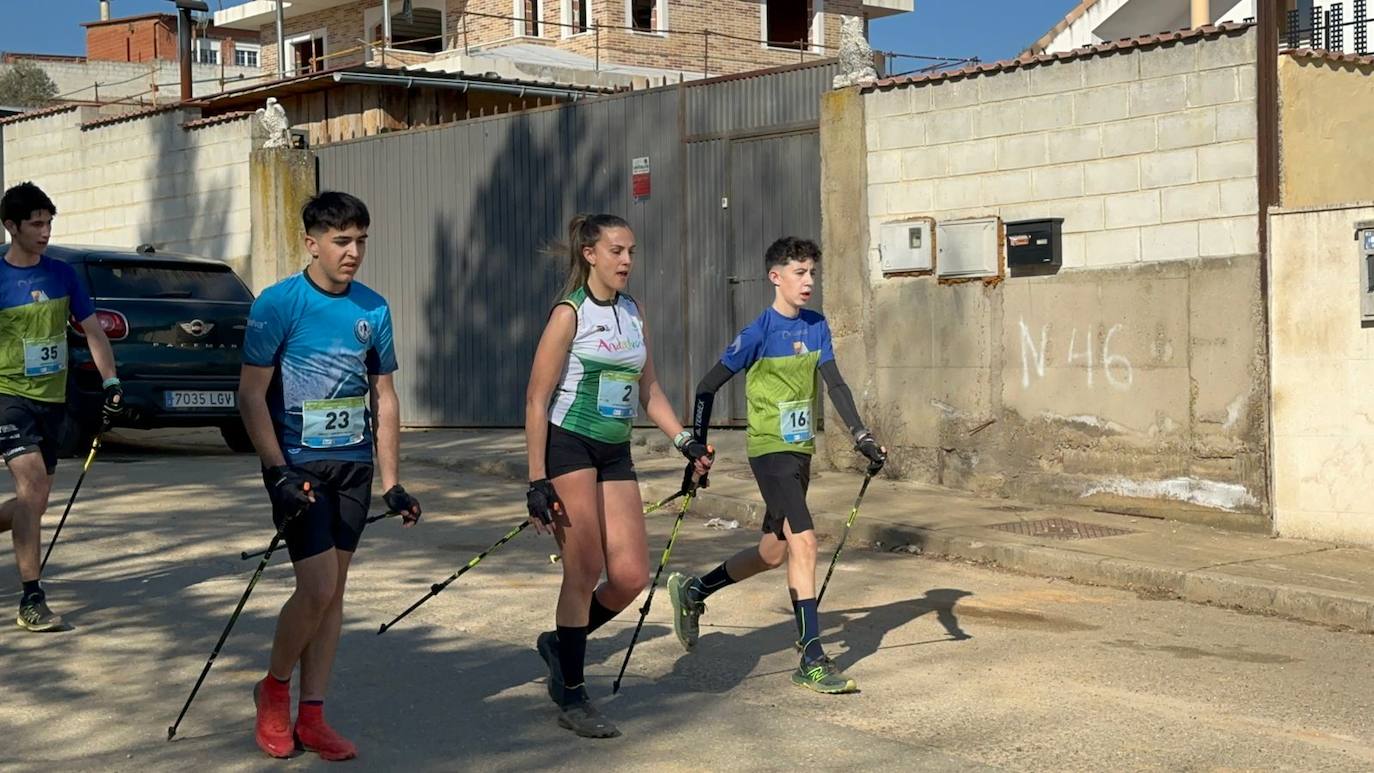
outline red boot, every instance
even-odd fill
[[[318,753],[325,761],[339,761],[351,759],[357,756],[357,750],[355,745],[335,732],[324,720],[322,703],[303,703],[298,706],[298,716],[294,734],[296,739],[304,749]]]
[[[281,758],[289,757],[296,751],[291,731],[290,700],[290,684],[280,682],[269,674],[254,686],[254,698],[256,709],[255,740],[260,749],[272,757]]]

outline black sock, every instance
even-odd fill
[[[817,600],[812,598],[793,601],[794,611],[796,615],[799,629],[799,642],[803,649],[802,659],[805,664],[824,658],[825,654],[820,644]]]
[[[21,600],[27,600],[33,596],[39,596],[43,595],[40,580],[24,581],[22,584],[23,588]]]
[[[724,562],[721,565],[702,576],[693,580],[689,585],[688,590],[689,595],[694,601],[701,602],[715,592],[735,582],[729,575]]]
[[[587,633],[587,626],[564,626],[558,625],[557,632],[560,667],[564,683],[563,705],[580,700],[581,689],[584,685],[584,667]]]
[[[608,608],[601,604],[593,592],[589,610],[589,622],[586,631],[588,635],[596,630],[615,617],[619,612]]]

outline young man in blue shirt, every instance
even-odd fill
[[[253,689],[257,713],[255,740],[263,751],[274,757],[290,757],[297,744],[329,761],[355,758],[357,749],[323,720],[323,701],[341,629],[343,599],[349,563],[358,546],[371,499],[374,441],[387,509],[402,514],[407,527],[419,521],[421,506],[398,482],[400,409],[391,374],[397,369],[390,312],[384,298],[354,279],[364,259],[370,216],[363,202],[345,193],[323,192],[305,205],[302,215],[311,262],[304,271],[266,289],[253,305],[247,328],[240,388],[240,412],[260,457],[277,528],[282,529],[296,578],[296,589],[279,614],[268,673]],[[290,679],[298,662],[301,670],[297,721],[291,726]]]
[[[75,319],[86,338],[94,363],[105,383],[104,413],[111,416],[122,411],[122,391],[111,346],[101,326],[91,299],[70,265],[45,256],[57,207],[43,191],[29,182],[8,189],[0,200],[0,219],[12,242],[0,263],[0,451],[15,482],[16,496],[0,505],[0,533],[11,531],[22,588],[17,624],[29,631],[44,632],[64,629],[63,619],[48,608],[40,580],[40,520],[47,507],[57,463],[58,436],[66,417],[68,319]]]

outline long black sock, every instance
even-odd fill
[[[703,601],[713,593],[727,586],[736,582],[728,573],[725,562],[701,577],[695,579],[689,584],[688,593],[693,600],[699,602]]]
[[[601,604],[593,592],[589,608],[589,622],[586,631],[588,635],[596,630],[615,617],[620,612],[608,608]]]
[[[23,581],[22,585],[23,587],[21,599],[26,601],[31,597],[37,595],[43,595],[40,579],[32,581]]]
[[[803,647],[802,658],[803,662],[808,663],[821,659],[825,656],[819,637],[820,633],[818,618],[817,600],[813,598],[793,601],[799,629],[799,644]]]
[[[581,689],[584,685],[584,667],[587,633],[587,626],[563,626],[557,627],[560,667],[564,683],[564,690],[562,703],[566,705],[581,698]]]

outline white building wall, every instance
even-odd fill
[[[180,96],[180,76],[178,62],[159,60],[155,62],[137,63],[102,61],[72,62],[34,61],[54,80],[61,101],[95,101],[106,102],[126,99],[149,104],[153,103],[152,86],[158,85],[157,100],[162,103],[177,101]],[[259,68],[207,65],[192,65],[193,95],[199,97],[258,83],[264,75]],[[0,64],[0,75],[13,66]]]
[[[4,126],[5,186],[32,180],[50,195],[60,211],[54,223],[54,242],[129,247],[148,242],[161,249],[225,260],[242,274],[247,268],[251,242],[249,211],[249,163],[252,121],[245,118],[188,130],[181,125],[198,117],[198,112],[175,110],[104,125],[83,128],[82,122],[96,118],[93,109],[85,108]]]

